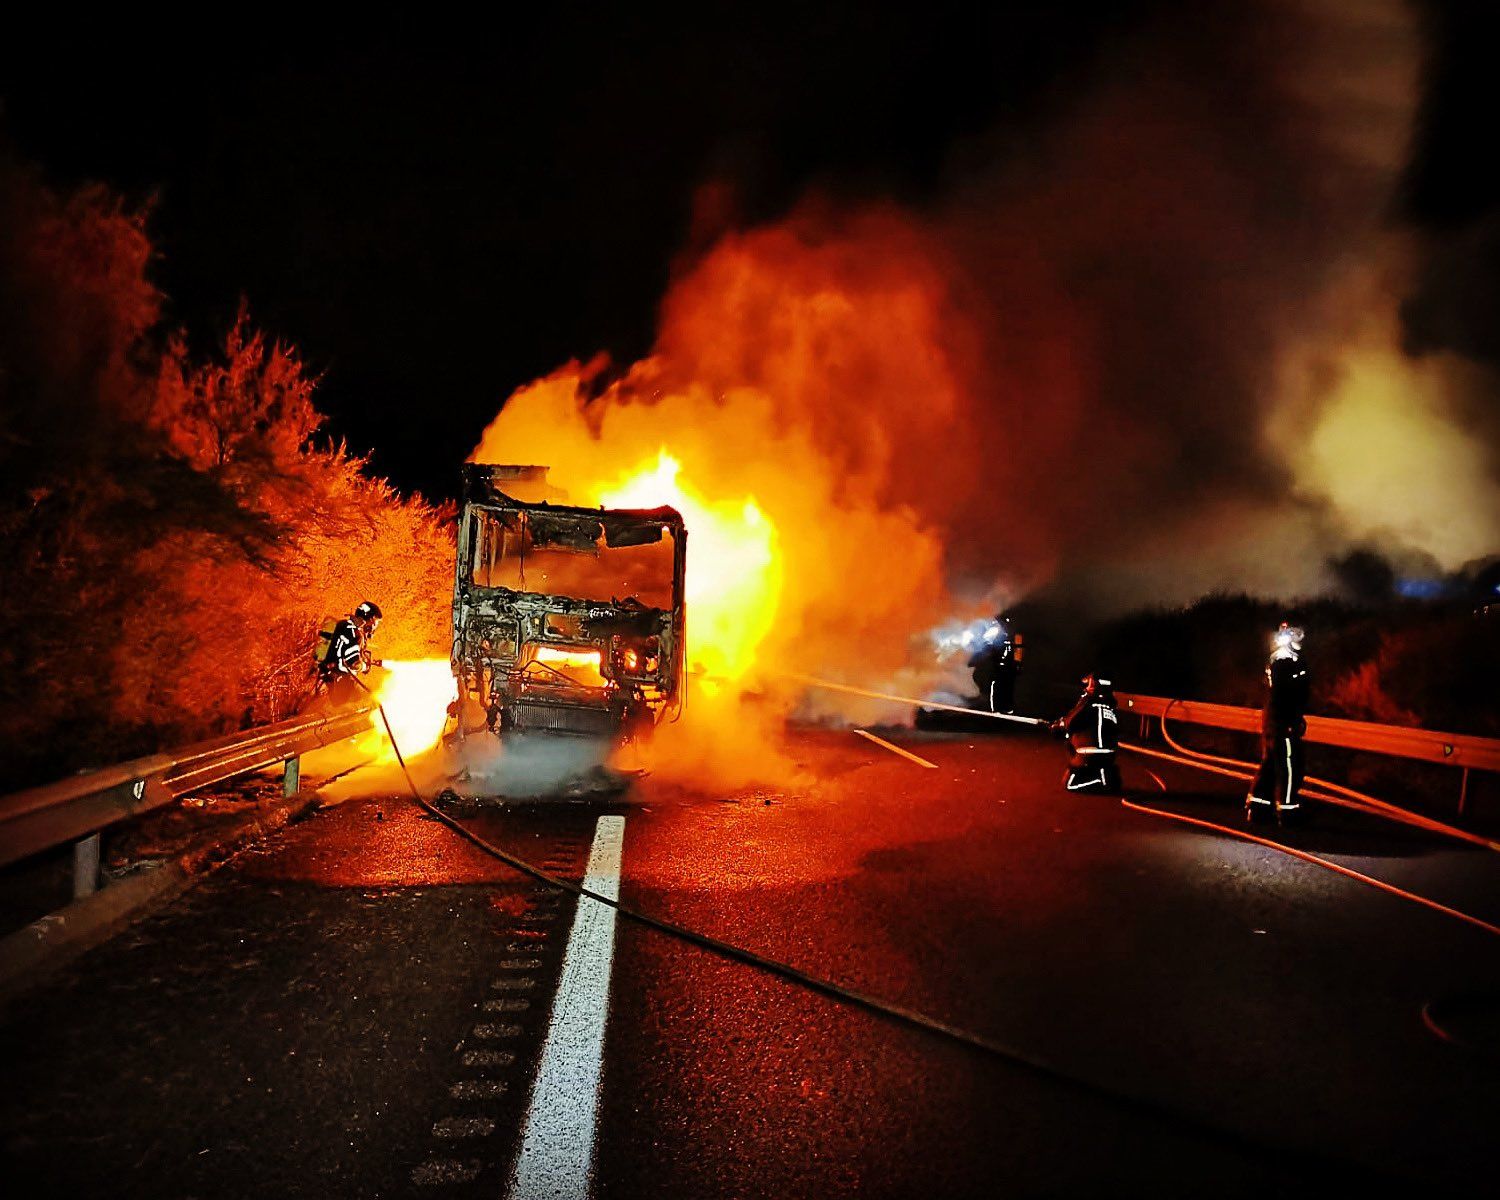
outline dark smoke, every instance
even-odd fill
[[[1287,461],[1261,432],[1273,417],[1286,346],[1325,324],[1324,297],[1355,261],[1378,261],[1412,120],[1418,59],[1416,32],[1398,4],[1182,5],[1137,34],[1086,92],[1061,99],[1049,127],[1023,144],[1001,137],[985,145],[993,163],[960,184],[935,220],[984,301],[987,324],[982,433],[996,501],[975,510],[952,543],[956,568],[983,575],[995,555],[1051,564],[1070,587],[1088,588],[1102,605],[1151,595],[1155,565],[1182,585],[1184,541],[1201,568],[1188,587],[1239,585],[1295,590],[1319,585],[1320,534],[1337,543],[1315,497],[1300,496]],[[1344,329],[1334,328],[1325,339],[1330,360],[1343,348]],[[1258,577],[1244,577],[1246,560],[1259,560]]]
[[[822,540],[787,557],[789,585],[806,610],[799,619],[868,658],[937,593],[928,547],[941,543],[950,590],[977,607],[1044,593],[1093,614],[1227,590],[1283,597],[1338,589],[1338,563],[1363,546],[1390,563],[1425,562],[1450,573],[1500,544],[1500,494],[1475,422],[1494,380],[1449,353],[1412,358],[1399,310],[1423,264],[1423,243],[1399,224],[1399,195],[1420,94],[1422,39],[1411,11],[1397,0],[1247,0],[1234,4],[1172,4],[1056,90],[1050,104],[960,148],[939,199],[921,208],[813,194],[783,221],[725,234],[677,267],[652,356],[593,388],[567,369],[516,394],[485,435],[482,457],[522,444],[582,482],[608,464],[691,443],[684,472],[725,495],[755,495],[790,541],[816,526]],[[892,621],[871,619],[844,576],[863,578]],[[864,529],[893,527],[904,533],[842,558]],[[926,573],[909,603],[890,603],[895,583]],[[783,484],[815,474],[831,476],[828,495]],[[716,193],[707,228],[733,209]],[[813,604],[811,579],[836,586]]]

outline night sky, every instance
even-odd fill
[[[434,20],[418,30],[366,15],[329,27],[259,9],[243,12],[239,29],[209,32],[137,21],[117,28],[60,26],[0,48],[0,136],[61,185],[101,179],[137,202],[154,196],[153,231],[170,320],[188,327],[202,349],[226,327],[242,294],[262,327],[297,344],[323,379],[319,401],[341,435],[400,486],[451,495],[458,465],[509,391],[567,359],[604,349],[625,362],[649,349],[657,305],[677,259],[720,228],[777,217],[810,189],[921,206],[942,192],[966,143],[997,130],[1020,137],[1144,21],[1197,5],[1115,0],[1106,4],[913,5],[894,15],[856,6],[747,7],[683,21],[619,5],[604,13],[573,5],[506,18],[498,31]],[[1397,219],[1431,230],[1481,229],[1464,254],[1462,304],[1411,306],[1409,339],[1500,360],[1500,336],[1488,314],[1500,309],[1500,195],[1492,168],[1497,4],[1434,1],[1422,6],[1435,48],[1419,143]]]

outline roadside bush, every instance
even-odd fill
[[[214,354],[197,358],[180,335],[162,328],[160,295],[151,282],[147,218],[98,187],[60,196],[28,168],[0,156],[0,712],[0,746],[10,786],[289,714],[309,689],[314,634],[321,619],[373,598],[387,611],[376,651],[388,657],[447,656],[451,582],[451,516],[368,475],[363,461],[321,437],[313,378],[289,344],[268,340],[241,310]]]

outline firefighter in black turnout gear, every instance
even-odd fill
[[[1068,738],[1072,750],[1064,782],[1068,791],[1089,791],[1114,794],[1123,790],[1117,760],[1118,738],[1118,719],[1111,681],[1092,673],[1082,679],[1084,691],[1071,710],[1049,727],[1055,732],[1063,732]]]
[[[370,641],[383,615],[378,605],[366,600],[358,605],[348,619],[326,621],[319,631],[315,657],[319,688],[338,701],[349,699],[357,691],[356,676],[368,673],[375,661],[371,656]]]
[[[1303,818],[1305,805],[1299,794],[1303,779],[1303,738],[1307,727],[1305,718],[1309,689],[1307,663],[1302,651],[1303,631],[1283,622],[1273,636],[1273,649],[1265,671],[1268,689],[1262,715],[1262,761],[1246,800],[1246,818],[1250,823],[1274,819],[1283,824],[1295,824]]]
[[[990,712],[1008,713],[1013,711],[1016,678],[1020,668],[1019,655],[1019,638],[1012,635],[1009,624],[1003,616],[997,616],[984,631],[980,647],[968,660],[981,702]]]

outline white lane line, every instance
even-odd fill
[[[937,765],[903,748],[881,738],[866,730],[856,728],[853,732],[884,748],[925,768],[937,769]]]
[[[591,1174],[616,921],[616,909],[581,896],[564,957],[561,977],[528,1111],[520,1151],[508,1194],[515,1200],[587,1200]],[[598,821],[583,887],[612,900],[618,897],[625,820],[620,816],[602,816]]]

